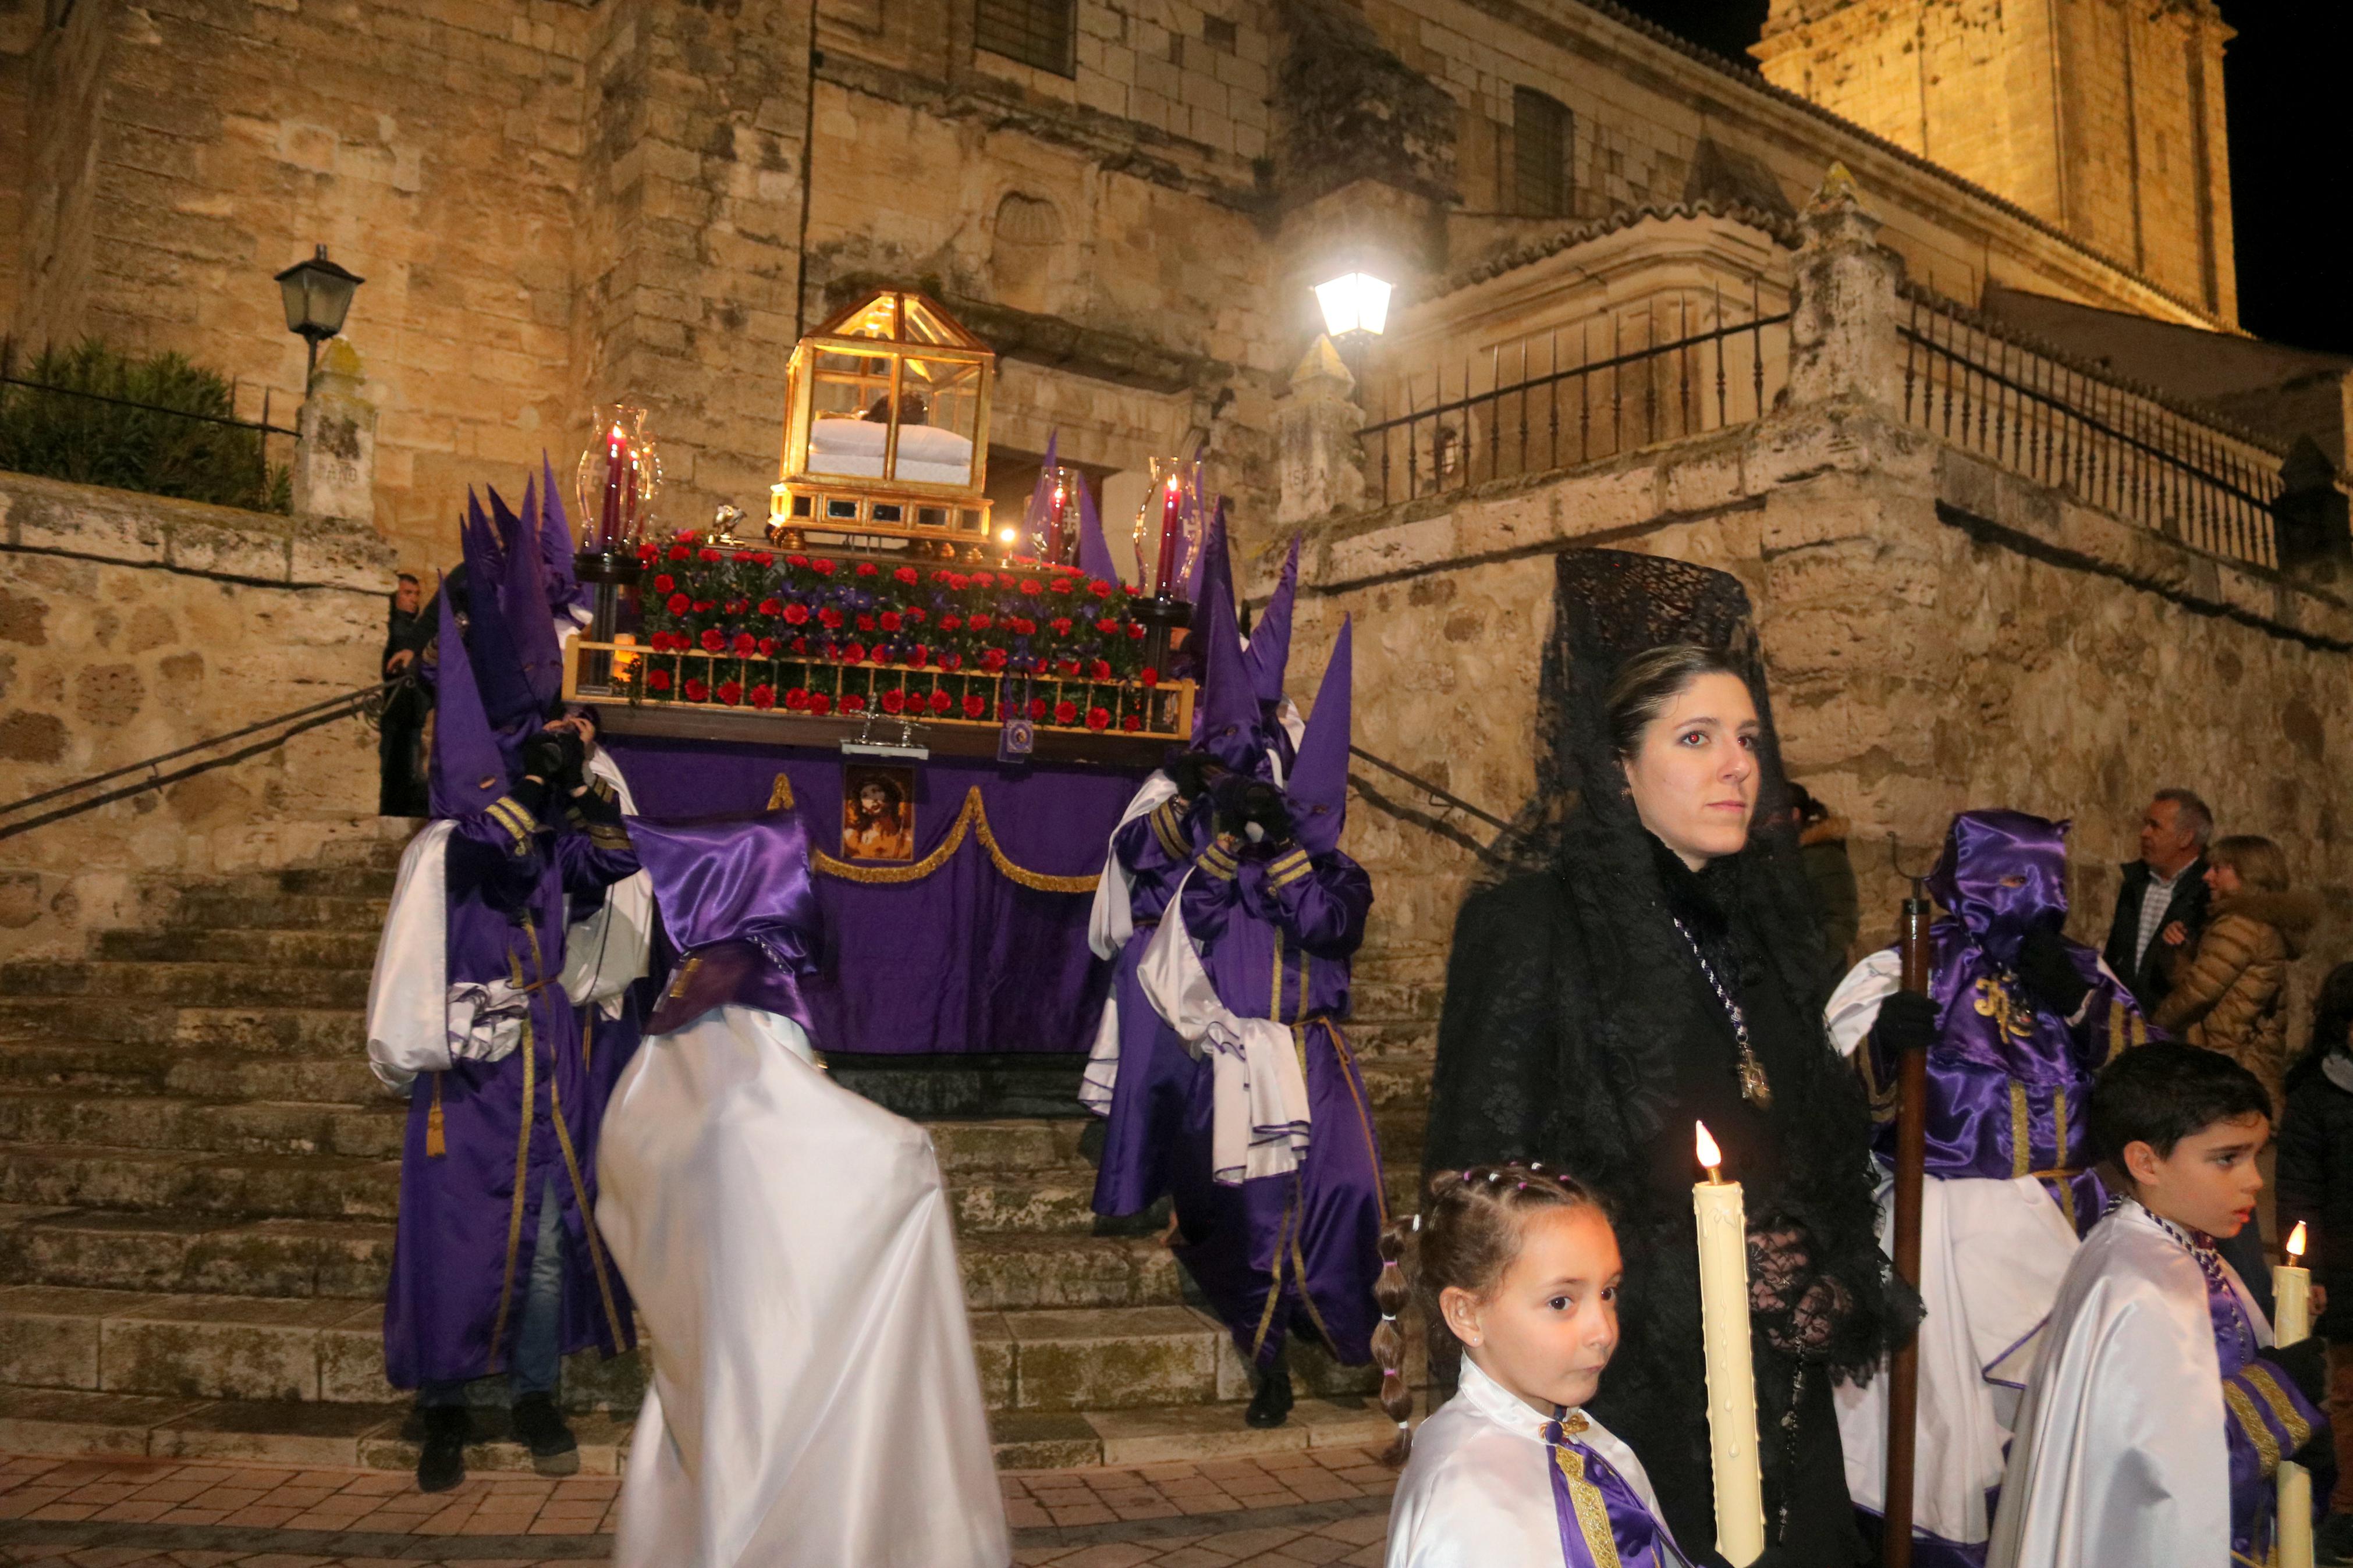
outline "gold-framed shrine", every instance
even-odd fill
[[[995,353],[928,296],[908,289],[872,289],[797,342],[788,364],[780,478],[772,488],[768,535],[781,544],[907,541],[918,555],[977,561],[997,554],[986,485],[989,413],[997,367]]]

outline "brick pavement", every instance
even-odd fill
[[[16,1568],[419,1568],[418,1538],[447,1538],[437,1560],[447,1568],[525,1568],[606,1557],[619,1484],[616,1478],[478,1475],[447,1494],[419,1495],[407,1476],[385,1471],[246,1466],[226,1461],[0,1457],[0,1565]],[[1021,1568],[1298,1568],[1302,1564],[1378,1565],[1394,1477],[1365,1448],[1328,1447],[1242,1458],[1003,1474],[1000,1478]]]

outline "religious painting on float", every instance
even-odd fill
[[[914,780],[913,768],[866,764],[844,764],[841,858],[851,861],[904,863],[914,859]]]

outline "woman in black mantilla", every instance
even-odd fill
[[[1692,1202],[1694,1121],[1704,1121],[1747,1194],[1757,1377],[1770,1564],[1821,1568],[1864,1556],[1845,1483],[1831,1380],[1870,1375],[1891,1335],[1890,1289],[1877,1241],[1866,1106],[1857,1080],[1830,1047],[1820,1022],[1830,977],[1782,796],[1784,787],[1743,590],[1724,574],[1654,558],[1579,550],[1560,558],[1558,627],[1546,658],[1540,795],[1567,803],[1548,866],[1472,894],[1458,919],[1438,1048],[1425,1159],[1431,1169],[1527,1159],[1569,1170],[1609,1196],[1630,1269],[1620,1304],[1621,1347],[1591,1408],[1641,1455],[1680,1543],[1696,1562],[1716,1563]]]

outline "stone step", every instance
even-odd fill
[[[1352,1017],[1359,1021],[1437,1020],[1443,994],[1443,984],[1388,979],[1356,971],[1350,976],[1349,997]]]
[[[366,969],[305,969],[260,964],[196,963],[122,963],[98,961],[26,961],[0,965],[0,991],[13,996],[79,996],[107,999],[164,1000],[179,1005],[269,1005],[305,1008],[362,1008],[365,1003],[370,974]]]
[[[210,1050],[358,1056],[364,1048],[364,1014],[355,1008],[175,1005],[167,1001],[128,999],[98,995],[0,997],[0,1040],[52,1041],[128,1041]]]
[[[395,1232],[390,1222],[285,1219],[241,1221],[206,1214],[89,1210],[60,1206],[0,1205],[0,1278],[16,1284],[166,1293],[380,1300],[388,1279]],[[1185,1298],[1177,1265],[1156,1236],[1029,1236],[1018,1234],[966,1237],[958,1248],[967,1302],[976,1310],[997,1311],[1181,1305]]]
[[[333,970],[370,970],[378,945],[376,932],[292,928],[212,929],[174,928],[153,931],[118,930],[99,933],[92,956],[101,961],[151,963],[211,963],[283,965]]]
[[[211,931],[237,929],[312,929],[372,934],[381,930],[390,902],[387,899],[284,893],[274,889],[211,887],[189,890],[176,901],[164,928]]]
[[[389,898],[397,879],[396,866],[324,865],[290,868],[264,875],[279,892],[298,896],[320,896],[375,899]]]
[[[380,1104],[390,1099],[357,1046],[332,1057],[234,1052],[174,1054],[164,1084],[173,1093],[216,1100],[270,1098],[354,1106]]]
[[[60,1089],[102,1096],[161,1089],[174,1056],[168,1047],[148,1042],[37,1037],[23,1039],[0,1039],[0,1085],[26,1089]]]
[[[20,1286],[0,1289],[0,1384],[15,1388],[283,1403],[383,1404],[401,1397],[384,1379],[382,1305],[335,1298],[263,1298]],[[972,1332],[984,1397],[992,1411],[1058,1412],[1209,1404],[1248,1397],[1250,1378],[1223,1326],[1205,1312],[1182,1305],[972,1313]],[[631,1414],[642,1394],[642,1352],[606,1360],[593,1353],[569,1358],[563,1399],[570,1408]],[[1292,1360],[1303,1393],[1360,1394],[1366,1392],[1370,1369],[1344,1368],[1303,1344]],[[485,1402],[501,1398],[498,1379],[484,1379],[473,1390]]]
[[[1051,1052],[938,1055],[828,1052],[826,1063],[839,1083],[907,1118],[928,1121],[944,1118],[1039,1118],[1078,1121],[1085,1114],[1077,1099],[1085,1058],[1078,1053]]]
[[[396,1211],[398,1162],[322,1155],[202,1154],[80,1144],[0,1145],[0,1203],[286,1218],[392,1218]]]
[[[406,1108],[387,1097],[365,1107],[306,1101],[248,1100],[215,1101],[172,1096],[90,1096],[65,1089],[0,1089],[0,1142],[39,1144],[101,1143],[116,1147],[270,1154],[331,1153],[370,1159],[397,1159],[401,1151]]]
[[[21,1455],[228,1460],[273,1466],[355,1468],[413,1473],[419,1453],[415,1414],[406,1402],[374,1405],[210,1401],[69,1391],[0,1389],[0,1451]],[[1008,1470],[1234,1458],[1336,1446],[1366,1447],[1386,1443],[1394,1428],[1371,1400],[1301,1398],[1285,1426],[1264,1432],[1244,1426],[1241,1404],[1073,1413],[999,1413],[990,1418],[997,1466]],[[473,1412],[474,1437],[465,1455],[470,1474],[533,1474],[527,1451],[508,1437],[504,1411],[490,1406]],[[570,1420],[580,1444],[582,1475],[618,1475],[631,1437],[631,1422],[605,1415],[576,1415]]]

